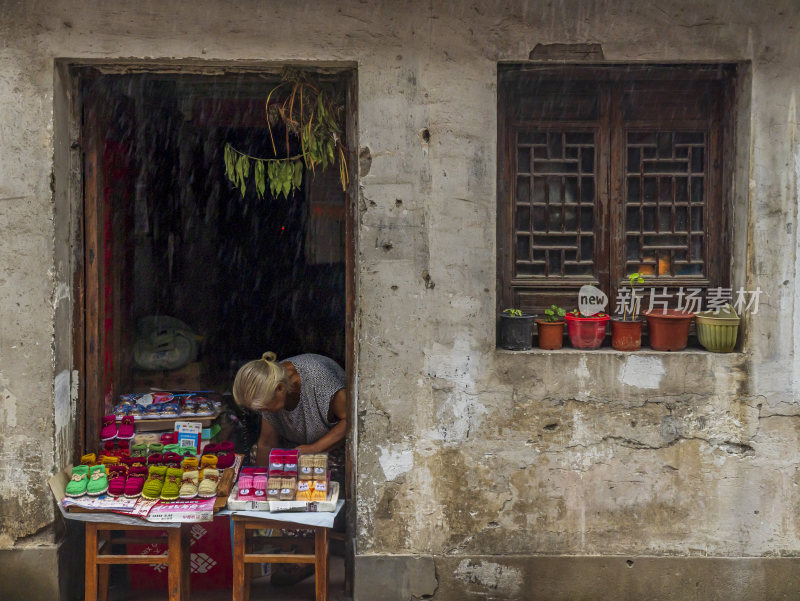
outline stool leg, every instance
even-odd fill
[[[168,528],[168,585],[169,601],[187,601],[189,597],[189,583],[186,570],[190,562],[188,543],[188,532],[183,525],[179,528]]]
[[[98,601],[98,573],[96,557],[98,552],[97,525],[91,522],[86,522],[85,531],[85,601]]]
[[[249,592],[248,588],[249,582],[249,572],[244,561],[246,549],[246,536],[245,521],[233,520],[234,538],[233,542],[234,546],[233,553],[233,601],[248,601],[249,597]]]
[[[108,597],[108,591],[110,571],[111,566],[108,564],[102,564],[97,566],[99,579],[98,590],[98,597],[99,601],[106,601]],[[98,541],[102,541],[104,544],[102,554],[111,554],[112,552],[111,546],[112,542],[110,532],[108,531],[98,531]]]
[[[316,601],[328,601],[328,583],[329,579],[328,564],[328,530],[325,528],[315,528],[315,579]]]
[[[190,524],[186,523],[181,525],[180,532],[181,540],[180,542],[182,559],[181,580],[181,599],[184,601],[189,601],[191,589],[191,543]]]

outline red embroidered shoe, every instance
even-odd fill
[[[100,435],[102,441],[112,440],[116,438],[118,432],[116,424],[116,419],[114,415],[108,415],[103,418],[102,423],[102,427]]]
[[[216,453],[218,459],[217,466],[218,469],[224,469],[232,466],[235,461],[235,456],[233,443],[229,441],[226,441],[219,444]]]
[[[162,464],[170,467],[179,468],[183,459],[182,456],[174,452],[166,452],[163,456]]]
[[[147,468],[138,466],[130,468],[124,487],[124,496],[130,498],[135,498],[140,496],[142,489],[148,473]]]
[[[154,453],[147,458],[147,462],[149,466],[158,465],[163,465],[163,461],[164,459],[162,453]]]
[[[117,434],[117,438],[126,440],[126,442],[134,437],[135,432],[134,427],[134,418],[130,415],[126,415],[122,420]]]
[[[108,492],[111,496],[118,497],[124,494],[128,470],[126,465],[113,465],[109,467],[109,477]]]

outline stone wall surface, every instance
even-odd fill
[[[795,1],[578,1],[309,2],[237,1],[82,2],[0,0],[0,492],[0,550],[53,544],[53,509],[45,477],[69,461],[75,378],[70,372],[73,227],[64,145],[63,79],[55,70],[55,60],[87,61],[273,63],[302,61],[357,65],[358,142],[362,156],[357,205],[357,490],[356,557],[376,566],[389,557],[422,574],[401,598],[522,598],[544,566],[524,557],[620,555],[755,557],[795,556],[799,553],[800,377],[800,309],[797,219],[800,148],[797,99],[800,88],[800,8]],[[758,316],[745,322],[744,352],[731,355],[596,352],[510,353],[495,350],[496,94],[498,62],[526,60],[535,45],[601,43],[606,62],[742,62],[736,123],[736,171],[733,184],[733,284],[765,291]],[[755,568],[742,577],[757,588],[767,572]],[[710,584],[701,598],[717,598]],[[592,563],[591,578],[606,569]],[[593,590],[577,588],[575,599]]]

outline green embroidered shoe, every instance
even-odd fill
[[[108,489],[108,480],[106,470],[104,465],[96,465],[89,468],[89,476],[87,488],[87,494],[94,496],[98,496],[104,494]]]
[[[143,498],[152,500],[160,497],[167,470],[166,466],[151,465],[149,469],[149,476],[143,487],[141,495]]]
[[[168,444],[163,447],[163,453],[171,452],[178,453],[180,452],[180,448],[178,444]]]
[[[156,443],[150,443],[148,447],[148,453],[150,454],[163,453],[164,446],[163,443],[158,442]]]
[[[132,446],[130,452],[131,457],[147,457],[147,443],[137,443]]]
[[[179,453],[180,454],[185,457],[189,455],[193,456],[197,456],[197,451],[196,447],[192,446],[186,446],[180,448]]]
[[[161,500],[167,501],[178,500],[183,472],[180,468],[167,468],[166,477],[160,496]]]
[[[74,467],[73,466],[71,481],[67,484],[65,494],[70,497],[78,497],[84,495],[87,489],[89,469],[89,465],[79,465]]]

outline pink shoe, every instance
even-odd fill
[[[100,435],[102,441],[112,440],[116,438],[118,432],[116,424],[116,419],[114,415],[108,415],[103,418],[102,423],[102,427]]]
[[[266,489],[268,480],[267,476],[263,474],[260,474],[253,477],[253,496],[255,500],[266,500]]]
[[[109,495],[116,497],[123,495],[126,483],[128,468],[124,465],[113,465],[109,467],[108,490]]]
[[[242,472],[238,482],[238,498],[244,500],[252,500],[253,496],[253,474]]]
[[[129,415],[123,417],[117,434],[117,438],[125,440],[129,440],[133,438],[135,433],[134,420],[133,416]]]

